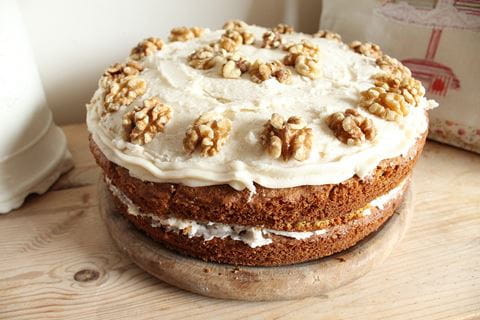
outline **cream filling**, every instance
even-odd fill
[[[269,245],[274,241],[268,236],[272,234],[299,240],[307,239],[314,236],[324,235],[330,230],[322,229],[312,231],[298,232],[286,231],[238,225],[231,225],[214,222],[203,223],[187,219],[171,217],[163,218],[153,214],[142,213],[137,205],[107,179],[107,185],[112,194],[120,200],[127,208],[128,214],[139,217],[152,219],[151,227],[164,227],[167,231],[181,232],[190,238],[195,237],[203,237],[205,242],[215,238],[219,238],[223,239],[229,237],[234,240],[242,242],[253,248]],[[366,216],[371,214],[371,207],[376,207],[381,209],[390,201],[396,198],[403,188],[405,180],[396,187],[385,194],[373,200],[367,208],[363,210],[362,214]]]
[[[187,63],[187,56],[199,47],[219,38],[223,31],[206,30],[205,35],[192,41],[168,43],[163,49],[143,60],[146,69],[139,76],[147,81],[148,89],[145,95],[128,106],[122,106],[119,111],[103,116],[103,89],[98,89],[88,107],[87,124],[94,140],[105,156],[111,161],[129,170],[130,174],[144,181],[178,183],[193,187],[226,184],[237,190],[248,189],[255,193],[254,182],[269,188],[283,188],[308,185],[337,184],[356,175],[363,178],[371,174],[382,160],[399,156],[406,156],[419,137],[427,130],[426,110],[435,106],[435,102],[422,98],[418,107],[411,107],[409,115],[398,122],[385,121],[357,107],[360,92],[373,86],[372,76],[382,72],[376,65],[374,59],[354,53],[344,44],[299,33],[284,36],[287,42],[297,42],[306,39],[317,44],[321,51],[322,77],[314,80],[301,76],[293,70],[292,84],[282,84],[272,79],[259,84],[252,82],[247,74],[238,79],[225,79],[218,75],[218,68],[207,70],[192,69]],[[263,124],[275,112],[287,117],[294,115],[301,116],[312,129],[314,141],[309,159],[302,162],[293,160],[286,162],[269,158],[259,142]],[[122,116],[144,100],[155,95],[173,108],[173,116],[163,133],[157,135],[152,142],[142,146],[129,143],[122,139]],[[208,111],[217,112],[232,120],[233,129],[226,143],[218,154],[212,157],[202,157],[197,153],[190,155],[184,152],[182,143],[187,127],[202,113]],[[348,108],[354,108],[371,119],[377,130],[377,136],[373,141],[357,146],[348,146],[338,141],[325,123],[325,118],[333,112],[342,111]],[[257,39],[255,46],[242,46],[239,51],[250,59],[261,58],[265,60],[281,59],[286,53],[280,49],[262,49],[259,44],[265,29],[251,25],[247,30],[254,33]]]

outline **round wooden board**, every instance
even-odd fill
[[[211,263],[178,254],[155,242],[139,231],[120,214],[115,212],[113,201],[102,179],[99,183],[99,194],[100,212],[110,234],[119,249],[126,254],[141,268],[163,281],[179,288],[206,296],[218,298],[257,301],[297,299],[324,294],[354,281],[384,261],[397,243],[401,240],[409,224],[413,211],[412,186],[407,190],[403,204],[382,228],[350,249],[326,258],[295,265],[275,267],[246,267]]]

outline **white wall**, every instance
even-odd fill
[[[225,20],[238,18],[248,22],[268,26],[273,26],[280,22],[286,22],[294,25],[299,31],[312,32],[317,31],[321,0],[176,0],[172,1],[146,0],[19,0],[21,8],[49,103],[57,123],[64,124],[84,121],[85,111],[84,105],[88,102],[97,85],[97,81],[104,68],[128,55],[131,48],[143,38],[154,35],[166,39],[171,28],[184,25],[220,28]]]

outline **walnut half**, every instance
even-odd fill
[[[376,130],[371,120],[362,116],[354,109],[348,109],[344,112],[337,112],[330,115],[326,120],[328,127],[333,131],[335,136],[342,142],[348,145],[358,145],[368,140],[373,140],[376,135]]]
[[[248,71],[250,67],[250,62],[245,59],[238,54],[233,54],[232,56],[228,57],[226,61],[223,65],[221,70],[221,74],[224,78],[228,78],[233,79],[238,78],[244,73]]]
[[[234,30],[239,31],[245,29],[248,25],[248,24],[241,20],[230,20],[224,23],[223,28],[225,30]]]
[[[252,82],[260,83],[274,77],[281,83],[287,83],[291,82],[291,71],[281,62],[277,60],[266,63],[260,60],[256,60],[250,67],[249,72]]]
[[[307,127],[305,122],[300,117],[292,116],[286,122],[283,117],[276,113],[273,113],[270,120],[265,123],[263,131],[261,135],[261,141],[267,154],[273,158],[276,159],[280,157],[285,161],[292,159],[303,161],[309,158],[313,137],[312,129]]]
[[[343,41],[342,40],[341,36],[337,33],[327,30],[320,30],[314,34],[313,35],[314,38],[324,38],[329,40],[333,40],[339,42]]]
[[[394,77],[403,78],[411,77],[411,71],[399,61],[396,59],[385,54],[381,56],[382,57],[376,59],[376,63],[381,69],[394,76]]]
[[[239,46],[243,44],[243,38],[242,34],[238,31],[231,29],[227,29],[224,33],[220,39],[219,42],[220,47],[225,50],[229,52],[233,52],[237,50]]]
[[[102,85],[105,91],[104,99],[104,103],[105,109],[109,112],[114,112],[119,110],[122,105],[128,105],[132,103],[136,98],[143,95],[146,91],[147,86],[146,81],[136,76],[128,76],[116,81],[114,80],[104,81]]]
[[[213,68],[216,64],[218,62],[222,60],[226,54],[226,52],[218,47],[214,45],[205,46],[197,49],[192,54],[188,56],[187,61],[190,66],[196,69],[200,69],[204,70]]]
[[[101,80],[103,82],[114,81],[118,81],[128,76],[137,76],[144,68],[140,62],[132,60],[130,60],[125,63],[117,63],[113,65],[106,69]]]
[[[369,42],[363,43],[357,40],[356,40],[352,42],[351,42],[349,46],[354,52],[370,57],[375,58],[375,59],[380,58],[383,54],[383,53],[379,45],[372,43]]]
[[[164,44],[162,40],[158,38],[152,37],[150,37],[140,42],[137,46],[132,49],[130,56],[131,59],[135,60],[139,60],[146,56],[151,55],[157,51],[162,49],[162,48]]]
[[[232,128],[232,121],[216,113],[209,112],[203,114],[194,121],[192,125],[187,129],[183,144],[185,151],[192,154],[196,149],[200,149],[200,153],[203,157],[216,155],[225,143],[228,138]]]
[[[293,34],[294,32],[294,28],[290,25],[281,23],[276,26],[277,27],[272,28],[272,31],[279,34]]]
[[[369,111],[369,112],[389,121],[398,121],[404,116],[408,115],[409,111],[404,97],[400,94],[392,92],[388,92],[384,87],[374,87],[362,92],[361,93],[360,101],[359,105]]]
[[[318,46],[308,41],[303,41],[299,43],[292,43],[285,46],[284,50],[288,52],[283,61],[285,65],[294,66],[296,71],[300,74],[308,77],[312,79],[320,78],[321,74],[321,68],[319,59],[320,51]]]
[[[170,106],[163,104],[157,96],[147,99],[143,102],[143,106],[137,106],[132,110],[124,114],[122,124],[125,132],[126,140],[133,143],[142,145],[150,142],[156,134],[163,132],[166,124],[169,122],[172,116],[172,109]]]
[[[396,121],[409,114],[409,105],[417,106],[425,93],[425,90],[419,81],[411,77],[398,78],[390,74],[385,75],[377,75],[374,79],[374,87],[362,92],[361,91],[360,106],[366,109],[370,112],[389,121]]]
[[[171,30],[169,38],[169,41],[173,42],[176,41],[181,41],[183,42],[191,40],[198,37],[202,36],[204,29],[199,27],[176,27]]]
[[[304,76],[306,76],[312,79],[315,79],[320,77],[322,73],[320,63],[318,59],[317,58],[305,55],[300,55],[296,58],[295,63],[295,70],[300,74]]]
[[[297,58],[301,55],[304,55],[318,60],[320,55],[320,51],[319,47],[315,44],[311,42],[307,41],[303,41],[299,43],[292,43],[285,45],[283,49],[289,53],[284,57],[283,61],[285,65],[290,66],[294,66]]]
[[[266,31],[263,35],[263,39],[262,48],[277,48],[281,46],[283,42],[282,38],[280,34],[280,33],[272,31]]]
[[[407,103],[417,107],[421,99],[425,95],[425,90],[420,81],[417,80],[412,77],[397,77],[391,73],[386,75],[376,75],[374,83],[376,87],[381,87],[385,89],[389,92],[393,92],[402,95]]]

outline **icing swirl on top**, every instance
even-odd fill
[[[128,106],[121,106],[117,112],[105,114],[103,103],[103,89],[99,87],[87,109],[87,125],[95,142],[109,160],[128,169],[131,175],[146,181],[180,183],[193,187],[226,184],[238,190],[244,189],[255,190],[255,183],[270,188],[278,188],[339,183],[356,175],[362,178],[368,176],[382,160],[405,155],[427,128],[426,110],[435,106],[436,102],[422,98],[418,106],[410,108],[410,113],[397,122],[386,121],[358,107],[360,92],[372,87],[374,82],[372,76],[383,72],[375,63],[374,59],[352,52],[345,44],[300,33],[282,35],[286,42],[299,42],[305,39],[320,46],[322,76],[314,80],[292,71],[292,82],[284,85],[273,78],[258,84],[250,80],[248,73],[237,79],[225,79],[220,74],[220,66],[207,70],[197,70],[188,65],[187,58],[193,51],[220,38],[224,30],[212,31],[207,29],[201,37],[185,42],[172,42],[143,60],[144,69],[139,76],[147,82],[146,93]],[[309,158],[304,161],[271,159],[264,151],[260,141],[263,124],[276,112],[286,118],[294,115],[302,117],[312,130],[313,142]],[[156,95],[173,109],[173,115],[164,132],[156,135],[151,142],[144,145],[135,145],[124,140],[122,132],[122,116],[147,99]],[[219,153],[211,157],[203,157],[198,153],[188,154],[183,149],[182,141],[189,125],[201,114],[206,112],[215,112],[231,120],[232,130],[228,140]],[[349,108],[354,108],[362,115],[371,119],[377,130],[376,138],[364,144],[352,146],[344,144],[336,138],[325,122],[326,117],[334,112],[344,111]],[[260,46],[262,35],[267,29],[248,25],[247,30],[255,35],[257,42],[253,45],[241,45],[238,51],[242,55],[252,61],[260,58],[264,61],[281,60],[286,54],[282,49],[267,49]]]

